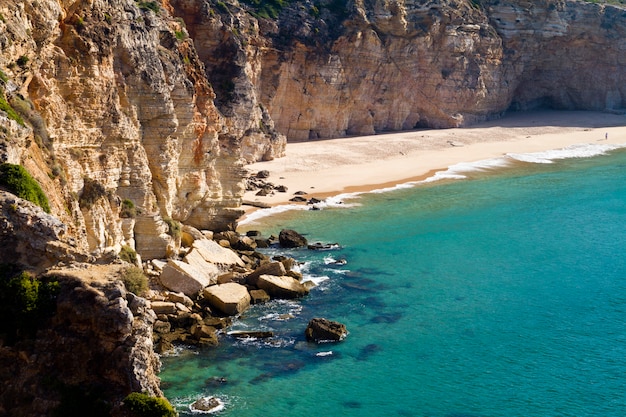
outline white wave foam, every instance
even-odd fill
[[[510,153],[505,155],[510,158],[523,162],[549,164],[557,160],[573,158],[587,158],[602,155],[614,150],[625,147],[626,145],[596,144],[587,143],[585,144],[578,144],[559,149],[546,151],[520,154],[518,153]]]
[[[312,282],[315,286],[319,286],[321,283],[330,279],[330,277],[326,276],[319,276],[305,275],[302,280],[302,283],[308,282]]]
[[[242,225],[253,223],[258,220],[262,218],[282,213],[287,211],[296,210],[308,210],[309,206],[300,205],[292,204],[286,205],[281,205],[265,209],[260,209],[253,212],[248,215],[238,223]]]

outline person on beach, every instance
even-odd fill
[[[608,140],[608,132],[606,132],[605,135],[605,140]]]

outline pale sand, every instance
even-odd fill
[[[287,144],[286,157],[248,165],[249,172],[255,173],[261,170],[268,170],[271,176],[265,181],[289,187],[287,193],[276,193],[272,196],[261,197],[255,195],[256,191],[247,192],[243,200],[256,201],[272,205],[287,204],[297,190],[307,192],[306,198],[322,198],[347,192],[369,191],[422,178],[437,170],[443,170],[452,165],[463,162],[474,162],[501,156],[507,153],[526,153],[559,149],[572,145],[590,143],[626,144],[626,116],[599,112],[565,111],[543,111],[537,112],[514,113],[500,119],[475,125],[470,127],[436,130],[432,129],[406,132],[293,143]]]

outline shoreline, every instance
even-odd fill
[[[266,169],[270,174],[266,181],[287,187],[287,192],[277,192],[268,196],[256,196],[256,191],[246,191],[243,200],[270,206],[306,204],[289,201],[297,191],[306,192],[305,199],[316,198],[321,200],[346,193],[364,193],[426,179],[457,164],[471,163],[502,157],[508,154],[523,154],[550,151],[581,144],[626,145],[626,115],[600,112],[580,111],[557,111],[550,110],[514,113],[495,120],[461,128],[423,130],[364,136],[302,142],[288,143],[285,157],[248,165],[247,169],[253,174]],[[243,224],[251,213],[261,209],[245,204],[245,214],[240,220]]]

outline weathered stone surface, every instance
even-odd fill
[[[217,277],[220,273],[220,270],[218,266],[212,263],[207,262],[200,250],[193,248],[184,256],[183,260],[187,263],[203,273],[208,279],[209,285],[217,283]]]
[[[341,341],[347,336],[348,332],[345,325],[338,322],[328,320],[324,318],[313,318],[309,323],[305,331],[305,336],[308,341],[323,342]]]
[[[198,240],[194,241],[192,248],[198,252],[206,262],[218,265],[229,266],[235,265],[240,266],[244,266],[243,261],[239,258],[235,252],[226,248],[222,247],[215,241],[203,239],[205,240]]]
[[[187,225],[183,225],[181,229],[181,245],[187,247],[192,247],[193,241],[201,239],[205,239],[205,238],[201,231],[191,226]]]
[[[296,231],[289,229],[283,229],[279,234],[279,242],[282,247],[287,248],[293,248],[302,247],[307,245],[307,239]]]
[[[250,305],[250,296],[246,287],[236,283],[225,283],[227,284],[214,285],[206,288],[203,293],[205,298],[211,305],[219,310],[223,313],[229,315],[236,315],[241,313],[247,309]]]
[[[309,293],[309,289],[294,278],[286,276],[261,275],[257,281],[257,286],[261,289],[265,290],[271,297],[288,299],[301,297]]]
[[[10,193],[0,190],[0,254],[4,262],[11,262],[43,270],[60,261],[66,262],[88,260],[88,256],[73,244],[72,240],[68,233],[68,227],[57,218],[46,213],[39,207]]]
[[[246,278],[246,282],[250,285],[256,287],[258,283],[258,278],[262,275],[267,275],[282,276],[286,275],[286,270],[284,264],[276,261],[274,261],[263,264],[250,273]]]
[[[177,311],[176,304],[172,302],[160,301],[153,301],[151,304],[152,309],[154,310],[155,314],[159,315],[160,314],[175,314]]]
[[[258,304],[266,302],[270,300],[270,296],[269,295],[265,290],[261,289],[257,289],[255,290],[251,290],[249,291],[251,298],[252,305],[253,304]]]
[[[194,297],[205,287],[211,284],[211,277],[204,272],[186,263],[175,260],[169,260],[167,265],[164,267],[159,279],[162,285],[172,291],[177,292],[181,292],[190,297]]]

